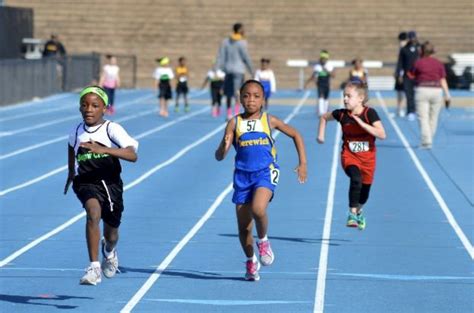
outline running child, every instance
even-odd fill
[[[211,113],[213,117],[218,117],[220,114],[221,104],[223,92],[223,88],[225,76],[225,74],[222,70],[218,69],[216,63],[214,63],[213,67],[209,70],[203,83],[202,88],[203,90],[209,81],[210,83],[210,91],[211,95],[212,103],[211,102],[212,109]]]
[[[261,61],[261,68],[256,71],[255,75],[255,79],[261,82],[264,88],[264,94],[265,98],[264,111],[268,111],[269,99],[272,93],[276,92],[276,83],[275,76],[273,71],[270,67],[270,59],[262,58]]]
[[[267,207],[273,197],[275,188],[279,179],[279,168],[276,162],[277,160],[276,150],[270,129],[275,128],[293,139],[299,158],[299,164],[295,169],[300,183],[305,183],[307,174],[307,169],[305,149],[303,139],[297,130],[277,118],[262,111],[262,107],[264,103],[264,88],[261,83],[255,80],[247,80],[240,89],[240,99],[244,109],[244,113],[239,114],[228,121],[224,136],[215,153],[215,158],[219,161],[224,159],[233,144],[236,151],[234,178],[234,191],[232,202],[236,204],[236,210],[240,243],[247,258],[245,280],[256,281],[260,279],[258,271],[261,264],[266,266],[273,263],[274,257],[267,235],[268,224]],[[255,255],[252,235],[253,221],[255,221],[258,238],[257,243],[259,254],[259,261]]]
[[[318,143],[324,143],[325,137],[325,130],[327,121],[336,120],[341,124],[343,136],[342,141],[341,163],[346,175],[350,178],[349,197],[349,213],[347,221],[347,227],[357,227],[361,230],[365,229],[366,225],[366,221],[362,211],[363,205],[367,202],[374,175],[376,164],[376,149],[375,142],[376,138],[382,139],[386,138],[385,130],[377,113],[374,109],[366,106],[368,99],[368,89],[366,84],[359,81],[347,83],[344,90],[344,103],[345,109],[338,109],[324,114],[320,117],[319,130],[317,139]]]
[[[170,61],[168,57],[163,57],[156,60],[160,65],[155,69],[153,76],[156,83],[156,87],[158,91],[158,95],[160,108],[159,115],[164,117],[168,117],[168,102],[172,97],[172,92],[170,83],[174,76],[173,70],[170,68],[169,63]]]
[[[132,162],[137,161],[137,154],[138,142],[128,135],[126,131],[118,124],[104,119],[108,101],[107,96],[103,89],[97,86],[91,86],[84,89],[80,94],[80,109],[83,119],[71,132],[69,136],[68,155],[68,175],[64,191],[65,195],[71,183],[73,184],[73,189],[87,213],[86,228],[87,245],[90,263],[85,274],[80,280],[80,284],[95,285],[101,282],[101,268],[104,275],[109,278],[113,277],[118,269],[118,258],[116,248],[119,235],[118,229],[120,225],[123,208],[122,194],[124,189],[120,174],[121,170],[120,159]],[[103,239],[100,238],[100,219],[103,219]],[[101,243],[102,258],[102,265],[99,261],[99,243]]]
[[[114,104],[115,94],[115,90],[120,87],[120,77],[119,73],[120,69],[117,64],[117,60],[115,56],[111,55],[106,55],[106,63],[103,67],[99,82],[99,85],[103,88],[107,95],[109,103],[107,105],[107,113],[111,115],[115,113]]]
[[[304,87],[306,88],[311,81],[315,81],[317,86],[318,94],[318,115],[321,116],[328,111],[330,90],[330,79],[334,77],[333,66],[328,62],[329,58],[329,52],[323,49],[320,53],[320,60],[314,67],[312,76],[307,80]]]
[[[175,112],[178,113],[179,111],[179,99],[182,94],[184,101],[184,108],[185,112],[189,112],[189,108],[187,95],[189,90],[187,82],[189,73],[189,71],[187,66],[185,57],[180,57],[178,60],[178,65],[175,69],[177,82],[176,89],[176,95]]]

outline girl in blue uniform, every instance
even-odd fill
[[[307,167],[305,149],[303,139],[297,130],[277,118],[261,111],[265,101],[264,88],[260,82],[255,80],[247,80],[240,89],[240,99],[245,111],[228,121],[224,136],[215,153],[215,157],[219,161],[223,160],[233,144],[236,150],[234,178],[234,192],[232,200],[236,205],[236,209],[240,242],[247,258],[245,280],[258,281],[260,264],[267,265],[273,264],[274,256],[267,236],[268,220],[266,209],[273,196],[274,191],[279,179],[279,170],[276,151],[270,129],[275,128],[293,139],[299,158],[299,164],[296,168],[299,182],[304,184],[307,174]],[[258,237],[257,245],[260,259],[258,260],[254,252],[252,232],[254,219]]]

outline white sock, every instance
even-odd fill
[[[325,100],[324,101],[324,111],[325,109],[324,113],[327,113],[328,112],[329,102],[327,99]]]
[[[268,239],[267,235],[266,234],[263,238],[259,238],[258,241],[259,242],[267,241]]]
[[[93,268],[100,268],[101,266],[100,262],[98,261],[94,261],[90,263],[90,266]]]
[[[249,258],[248,259],[248,260],[253,262],[253,263],[257,262],[258,259],[257,258],[255,254],[251,257]]]
[[[108,245],[106,240],[104,240],[104,254],[106,258],[110,258],[114,254],[115,248],[110,251],[107,251],[107,249]]]
[[[318,110],[319,116],[323,115],[325,112],[325,108],[324,110],[325,102],[324,104],[325,100],[323,98],[319,98],[318,106]]]

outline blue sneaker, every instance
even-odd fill
[[[358,226],[357,226],[359,230],[364,230],[366,226],[366,219],[362,213],[362,211],[360,211],[357,216],[358,222]]]
[[[353,214],[354,213],[349,213],[346,225],[348,227],[358,227],[358,219],[357,215]]]

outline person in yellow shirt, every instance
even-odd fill
[[[179,99],[182,94],[184,101],[184,108],[185,112],[189,112],[189,107],[187,95],[189,89],[187,83],[189,72],[188,68],[186,65],[186,58],[181,56],[178,60],[178,65],[175,69],[177,83],[176,88],[176,95],[175,112],[178,113],[179,111]]]

